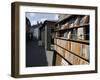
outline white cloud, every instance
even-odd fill
[[[47,20],[47,18],[43,18],[39,20],[41,21],[39,22],[45,22],[43,21]]]
[[[56,14],[54,18],[54,20],[58,20],[58,14]]]
[[[34,13],[29,13],[30,17],[34,17],[36,14]]]
[[[37,21],[33,20],[32,22],[31,20],[31,25],[36,25],[37,23]]]

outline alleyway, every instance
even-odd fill
[[[27,42],[26,45],[26,67],[30,67],[43,66],[47,66],[48,65],[46,57],[45,49],[41,46],[38,46],[38,40],[35,38],[33,38],[33,39]]]

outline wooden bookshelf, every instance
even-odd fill
[[[55,28],[54,35],[55,33],[54,42],[54,51],[56,55],[55,65],[76,65],[89,64],[90,54],[90,50],[89,50],[90,48],[89,43],[90,45],[89,40],[89,16],[87,15],[71,15],[59,21],[55,24]]]

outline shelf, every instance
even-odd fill
[[[67,51],[76,56],[88,62],[89,62],[89,60],[84,58],[85,57],[80,57],[82,56],[78,55],[75,53],[71,51],[60,46],[56,44],[53,44],[57,46],[58,46],[63,49]]]
[[[80,25],[71,27],[68,28],[55,30],[55,32],[62,31],[69,30],[77,28],[86,27],[90,25],[88,24],[82,24],[84,25]]]
[[[89,43],[90,45],[89,40],[77,40],[69,39],[62,37],[57,37],[54,39],[59,39],[69,41],[80,43],[89,45]]]

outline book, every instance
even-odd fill
[[[80,62],[80,64],[90,64],[86,61],[81,59]]]
[[[71,37],[71,31],[69,31],[68,34],[67,39],[70,39]]]
[[[70,59],[74,61],[72,61],[73,65],[79,65],[84,64],[88,64],[88,62],[84,60],[77,56],[73,55],[73,59]]]
[[[65,28],[69,28],[69,23],[68,22],[64,24],[65,26]]]
[[[60,25],[59,24],[56,26],[56,30],[59,30],[60,29]]]
[[[77,55],[80,55],[80,43],[72,42],[71,43],[71,51]]]
[[[90,53],[89,46],[90,45],[81,44],[80,48],[81,46],[80,56],[82,56],[84,58],[89,60]]]
[[[61,27],[61,29],[62,31],[65,27],[63,24]]]
[[[61,65],[62,59],[57,53],[56,55],[56,65],[59,66]]]
[[[65,32],[64,34],[64,38],[67,38],[68,34],[68,32]]]
[[[65,48],[66,42],[65,40],[60,40],[60,42],[59,46],[61,46],[61,47]]]
[[[78,28],[77,33],[77,39],[80,40],[84,40],[84,28]]]
[[[77,56],[73,55],[73,64],[76,65],[80,64],[80,60]]]
[[[71,61],[71,55],[67,50],[65,53],[65,59],[67,59],[70,63]]]
[[[55,44],[60,45],[60,41],[61,40],[57,39],[57,43]]]
[[[83,25],[89,23],[89,16],[87,15],[85,16],[81,19],[80,24]]]
[[[71,39],[76,40],[77,38],[77,29],[73,29],[71,32]]]
[[[68,50],[71,50],[71,41],[68,41]]]
[[[74,23],[74,27],[81,25],[80,24],[80,22],[81,18],[79,17],[78,16]]]
[[[68,49],[68,41],[66,41],[65,44],[65,49]]]
[[[55,43],[56,45],[57,41],[54,37],[54,45]]]
[[[65,41],[65,49],[70,50],[71,50],[71,42],[69,41]]]
[[[72,23],[69,25],[69,29],[70,28],[74,27],[74,23]]]

